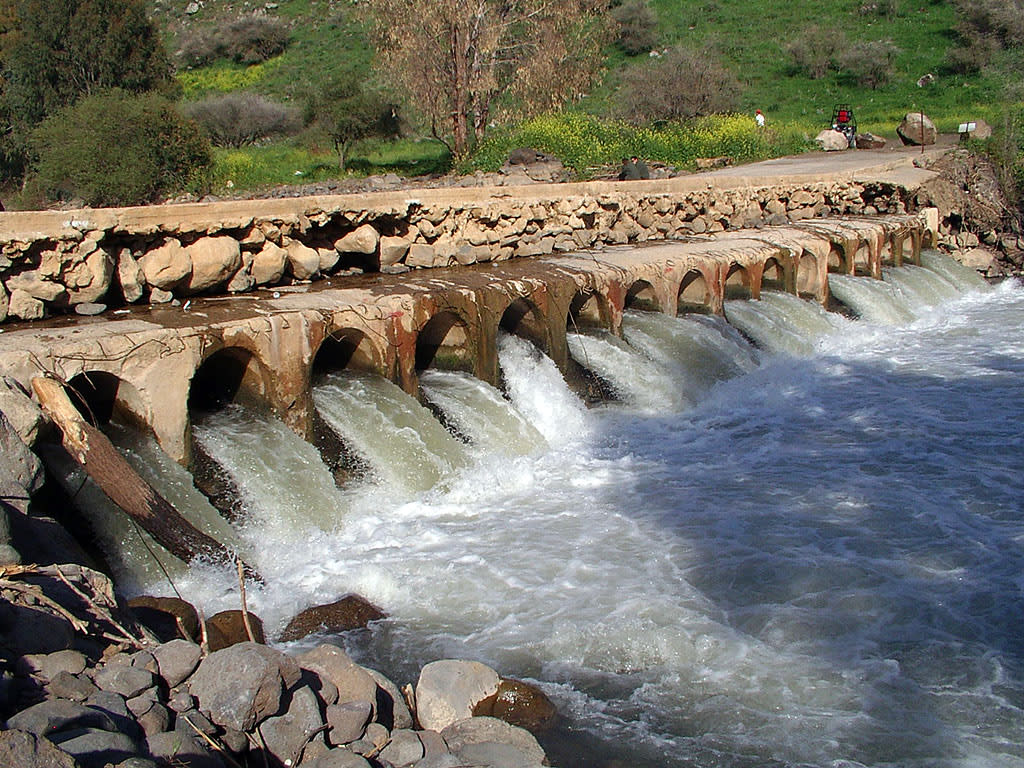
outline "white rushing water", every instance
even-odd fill
[[[551,363],[520,338],[504,337],[499,350],[508,398],[459,374],[428,373],[423,391],[467,440],[436,439],[421,405],[405,394],[342,375],[315,390],[317,406],[373,468],[373,478],[341,493],[311,450],[284,430],[230,408],[197,430],[202,443],[243,481],[252,520],[241,531],[268,583],[249,597],[273,634],[300,608],[356,591],[390,614],[350,650],[401,683],[413,680],[421,664],[442,657],[473,658],[541,684],[565,716],[557,731],[541,737],[558,766],[901,766],[1024,766],[1024,289],[1008,282],[986,292],[947,269],[889,271],[885,284],[863,278],[836,279],[864,320],[829,317],[786,296],[726,309],[764,349],[757,353],[718,320],[627,314],[624,341],[586,336],[572,350],[619,390],[625,403],[586,411]],[[237,605],[230,573],[194,572],[176,584],[208,612]]]

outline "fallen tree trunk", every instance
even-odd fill
[[[116,505],[137,522],[160,544],[175,556],[187,563],[197,557],[205,557],[218,562],[235,562],[237,556],[214,539],[197,529],[134,470],[103,432],[87,423],[72,403],[61,382],[45,377],[35,377],[32,382],[34,390],[44,410],[61,430],[65,449]],[[246,576],[260,581],[259,574],[243,563]]]

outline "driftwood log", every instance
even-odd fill
[[[31,383],[43,409],[61,430],[63,446],[88,475],[117,506],[137,522],[160,544],[175,556],[187,563],[197,557],[205,557],[215,561],[231,563],[237,560],[237,556],[217,541],[196,528],[135,471],[102,431],[86,422],[69,398],[62,383],[47,377],[35,377]],[[262,580],[254,570],[243,563],[243,570],[249,578]]]

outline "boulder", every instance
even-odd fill
[[[846,135],[837,130],[827,129],[820,132],[815,138],[815,140],[823,151],[839,151],[849,149],[849,141]]]
[[[117,731],[117,724],[106,712],[75,702],[59,699],[52,699],[29,707],[8,718],[7,728],[23,731],[55,740],[54,735],[61,732],[87,728],[96,728],[111,731]]]
[[[5,412],[0,411],[0,485],[6,486],[11,485],[22,490],[19,496],[27,497],[39,490],[43,482],[43,470],[41,461],[29,448],[9,420]],[[5,402],[0,399],[0,405]]]
[[[526,767],[544,765],[546,755],[534,736],[527,731],[494,718],[486,717],[474,717],[459,721],[440,731],[450,750],[466,764]]]
[[[9,376],[1,376],[0,381],[0,410],[26,446],[30,448],[35,445],[38,434],[45,421],[41,409],[33,400],[21,383]],[[39,482],[42,483],[42,474],[39,474]]]
[[[327,737],[328,743],[334,746],[338,746],[352,742],[362,737],[373,713],[373,707],[369,701],[351,701],[343,704],[333,704],[326,707],[325,713],[328,726]]]
[[[287,254],[287,267],[292,276],[299,280],[308,280],[318,273],[320,262],[320,255],[316,250],[305,245],[298,241],[289,241],[286,248]]]
[[[67,293],[66,286],[51,280],[37,270],[19,273],[6,279],[6,288],[12,292],[21,291],[38,300],[51,303],[65,298]]]
[[[410,248],[411,242],[408,238],[393,236],[385,236],[380,238],[379,248],[380,250],[379,262],[381,267],[393,265],[402,261],[406,256]]]
[[[291,695],[287,711],[283,714],[269,717],[260,724],[260,732],[268,752],[276,757],[282,765],[287,765],[299,755],[305,745],[315,741],[323,742],[322,727],[324,723],[320,710],[320,704],[316,695],[308,686],[299,686],[291,691]]]
[[[425,729],[441,731],[448,726],[461,720],[472,717],[474,709],[483,700],[497,693],[500,681],[498,674],[491,668],[479,662],[455,660],[440,660],[428,664],[422,668],[415,690],[417,716],[421,727]]]
[[[145,273],[142,268],[132,255],[130,248],[123,248],[118,252],[117,265],[118,284],[121,288],[121,294],[127,303],[133,304],[140,299],[144,293],[145,281]]]
[[[142,269],[147,283],[154,288],[171,291],[186,281],[192,272],[192,263],[188,253],[178,240],[169,237],[161,246],[145,253],[139,260],[139,264]]]
[[[415,731],[408,729],[400,729],[391,731],[389,743],[380,752],[380,759],[398,768],[404,768],[412,765],[424,757],[424,747]]]
[[[136,619],[156,634],[161,641],[167,642],[180,637],[183,630],[188,636],[187,640],[198,638],[199,630],[199,622],[197,610],[188,602],[176,597],[163,597],[139,596],[128,600],[128,605]]]
[[[79,264],[64,277],[64,281],[68,288],[68,304],[73,305],[94,303],[104,295],[111,287],[115,264],[112,255],[103,248],[98,248],[87,255],[83,263]]]
[[[148,750],[161,766],[182,766],[188,768],[222,768],[225,764],[221,759],[213,755],[198,735],[179,730],[154,734],[147,739]]]
[[[77,675],[85,671],[86,665],[86,658],[80,651],[68,649],[46,654],[27,654],[19,658],[17,665],[19,671],[28,673],[37,678],[44,680],[52,680],[61,672]]]
[[[52,677],[46,687],[47,693],[50,698],[59,698],[79,702],[83,702],[99,690],[90,679],[83,674],[75,675],[65,671],[61,671]]]
[[[376,229],[369,224],[365,224],[345,235],[334,242],[335,249],[340,253],[354,253],[368,255],[376,253],[380,237]]]
[[[47,739],[18,730],[1,730],[0,735],[0,765],[21,768],[79,768],[73,756],[62,750]]]
[[[216,724],[239,731],[250,731],[264,719],[279,714],[283,692],[295,684],[300,677],[299,668],[289,656],[258,643],[244,642],[212,653],[202,661],[188,683],[190,692],[197,698],[201,709]]]
[[[967,131],[966,136],[971,139],[982,141],[991,138],[993,132],[991,126],[985,121],[980,119],[976,119],[969,122],[975,126],[972,130]]]
[[[192,674],[200,662],[202,653],[200,646],[187,640],[181,639],[175,639],[160,645],[153,649],[153,654],[157,662],[160,677],[164,680],[169,688],[175,688]]]
[[[998,258],[997,254],[989,248],[981,247],[976,247],[970,249],[957,251],[953,252],[952,256],[963,265],[971,268],[983,273],[995,273],[999,272]]]
[[[213,615],[207,622],[207,634],[208,646],[211,651],[219,650],[235,644],[250,641],[240,610],[226,610]],[[249,623],[253,633],[253,642],[262,644],[266,643],[262,622],[254,613],[248,612]]]
[[[62,750],[74,756],[81,768],[105,768],[110,764],[116,765],[129,758],[139,755],[139,747],[134,740],[126,734],[97,729],[86,728],[69,733],[67,738],[59,741],[59,745]]]
[[[558,715],[557,710],[549,698],[535,685],[523,681],[502,678],[496,693],[480,702],[473,710],[473,716],[491,716],[535,733],[542,731],[553,725]]]
[[[920,112],[908,112],[897,128],[897,134],[904,145],[911,145],[918,146],[935,144],[937,136],[937,131],[934,124],[927,116]]]
[[[279,638],[280,643],[300,639],[321,630],[334,634],[355,629],[368,627],[369,622],[385,618],[387,616],[370,602],[357,595],[347,595],[334,603],[310,607],[302,611],[291,620]]]
[[[855,145],[857,149],[881,149],[885,147],[887,143],[885,139],[870,133],[858,133],[855,138]]]
[[[94,678],[95,683],[100,689],[118,694],[127,699],[138,695],[155,684],[154,674],[145,669],[119,664],[107,664],[97,672]]]
[[[34,297],[22,290],[18,289],[13,289],[10,294],[8,305],[8,316],[23,320],[35,320],[42,319],[45,315],[45,305],[43,301]]]
[[[370,763],[363,757],[348,750],[339,748],[328,751],[319,757],[311,764],[311,768],[371,768]]]
[[[334,685],[338,691],[337,704],[360,701],[369,702],[376,709],[378,694],[378,687],[376,682],[368,672],[354,662],[342,649],[330,644],[323,644],[296,657],[296,661],[302,668],[311,670]]]
[[[325,248],[321,247],[316,249],[320,257],[319,264],[319,273],[326,274],[333,270],[340,259],[340,253],[333,248]]]
[[[405,698],[394,683],[384,675],[373,669],[364,667],[365,671],[374,679],[379,688],[377,702],[377,720],[388,727],[397,729],[413,727],[414,721]]]
[[[239,242],[232,237],[222,236],[201,237],[185,249],[192,265],[191,273],[185,284],[186,290],[190,293],[198,293],[224,284],[242,265]]]
[[[254,257],[252,265],[252,276],[256,285],[272,285],[280,281],[284,274],[288,261],[288,252],[271,241],[266,241],[261,249]]]

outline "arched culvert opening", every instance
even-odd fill
[[[327,336],[319,348],[313,363],[313,378],[329,373],[347,369],[364,372],[372,372],[377,370],[372,343],[364,332],[356,329],[340,329]]]
[[[627,292],[624,304],[624,309],[633,309],[643,311],[660,311],[661,309],[655,290],[652,284],[645,280],[637,280],[632,284]]]
[[[571,331],[586,328],[602,328],[606,326],[602,304],[602,298],[598,293],[580,291],[575,294],[571,303],[566,319],[566,328]]]
[[[131,385],[111,373],[94,371],[80,374],[72,378],[68,384],[71,390],[69,394],[71,401],[86,420],[97,426],[102,427],[112,422],[140,429],[149,430],[143,419],[143,406],[137,390]]]
[[[683,278],[677,296],[677,314],[694,313],[707,313],[711,311],[711,293],[707,282],[702,273],[697,270],[691,270]]]
[[[724,287],[724,296],[725,300],[741,299],[747,299],[751,298],[752,294],[750,283],[750,277],[747,269],[738,264],[733,264],[730,268],[725,280]]]
[[[870,247],[867,244],[862,242],[858,247],[854,257],[854,275],[868,276],[872,275]]]
[[[813,253],[804,250],[799,260],[796,277],[796,286],[797,294],[803,298],[817,298],[821,286],[818,269],[818,264]]]
[[[549,344],[543,317],[539,309],[531,302],[525,298],[519,297],[512,302],[502,315],[499,325],[501,331],[524,338],[545,352],[549,352]]]
[[[786,272],[783,266],[775,257],[766,260],[762,273],[762,277],[761,290],[788,291],[788,284]]]
[[[420,331],[417,338],[415,358],[415,367],[418,372],[432,367],[444,370],[460,370],[473,373],[473,357],[468,347],[469,338],[465,322],[455,312],[443,311],[431,318]]]
[[[838,274],[847,274],[848,272],[845,253],[841,247],[832,243],[828,257],[828,272]]]
[[[216,352],[204,361],[194,374],[190,388],[188,404],[190,412],[216,410],[228,404],[234,403],[259,411],[269,411],[267,378],[262,366],[256,357],[245,348],[231,347]]]

